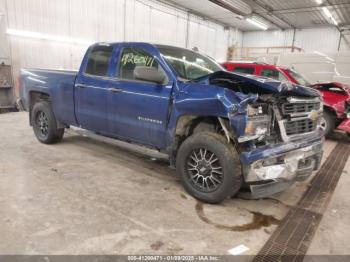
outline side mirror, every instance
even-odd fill
[[[146,81],[155,83],[160,84],[164,84],[167,78],[167,76],[163,73],[165,72],[160,71],[157,69],[152,67],[138,66],[137,66],[134,71],[134,78],[138,80]]]

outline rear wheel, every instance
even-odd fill
[[[31,115],[32,119],[31,120],[33,127],[34,132],[37,138],[41,143],[48,144],[52,144],[58,142],[63,138],[64,132],[64,128],[58,128],[56,119],[54,115],[49,102],[45,101],[42,101],[35,104],[32,110],[32,114]]]
[[[325,136],[327,137],[332,133],[335,128],[335,121],[334,117],[330,112],[326,111],[324,111],[321,120],[321,127],[323,131]]]
[[[178,151],[176,165],[178,175],[186,191],[194,197],[204,202],[211,203],[218,203],[237,193],[242,184],[242,178],[240,162],[238,155],[233,146],[227,142],[225,138],[219,134],[207,132],[202,132],[193,135],[185,140]]]

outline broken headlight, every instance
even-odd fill
[[[251,104],[247,105],[246,111],[247,117],[244,136],[239,137],[238,140],[240,143],[256,139],[261,140],[267,135],[269,134],[271,118],[269,114],[269,109],[267,104],[261,104]]]
[[[246,109],[248,117],[252,117],[267,114],[268,112],[268,108],[266,104],[254,104],[250,105],[247,105],[247,109]]]
[[[246,124],[245,132],[245,136],[262,136],[267,134],[269,129],[270,117],[267,115],[259,115],[261,116],[248,117],[248,120]]]
[[[265,104],[253,104],[247,106],[247,110],[248,120],[246,124],[245,133],[246,136],[262,136],[267,134],[269,128],[270,118],[268,114],[268,106]]]

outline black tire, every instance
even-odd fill
[[[53,144],[58,142],[62,140],[64,133],[64,128],[57,128],[57,122],[51,107],[50,103],[46,101],[42,101],[35,104],[32,110],[31,116],[31,120],[34,132],[35,135],[40,142],[46,144]]]
[[[323,113],[322,120],[322,121],[321,125],[324,132],[324,134],[327,138],[332,133],[335,128],[335,116],[331,113],[330,112],[325,110]]]
[[[177,173],[185,189],[189,194],[203,202],[214,204],[219,203],[226,199],[236,194],[242,186],[242,172],[238,154],[232,145],[228,143],[224,137],[218,134],[209,132],[200,132],[189,137],[183,142],[177,154],[176,167]],[[195,171],[189,171],[193,165],[193,157],[198,153],[200,149],[207,150],[208,156],[203,158],[207,161],[213,159],[211,154],[215,155],[215,157],[219,159],[209,167],[207,166],[200,168],[202,164],[198,163]],[[214,169],[218,170],[220,166],[222,175],[214,174]],[[194,175],[190,172],[197,172],[199,176]],[[214,176],[216,185],[215,186],[213,178]],[[202,182],[202,186],[198,185]]]

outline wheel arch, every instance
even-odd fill
[[[28,103],[29,107],[29,121],[31,126],[32,124],[32,110],[34,106],[37,102],[43,101],[47,101],[50,102],[50,95],[47,93],[40,91],[30,91],[29,94],[29,99]]]
[[[175,166],[175,161],[178,149],[185,140],[194,133],[196,128],[203,124],[210,126],[217,131],[221,129],[225,132],[227,138],[227,126],[229,125],[222,126],[223,121],[228,123],[228,118],[223,118],[215,116],[211,116],[189,115],[183,115],[178,118],[173,134],[173,140],[169,152],[171,166]]]

